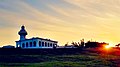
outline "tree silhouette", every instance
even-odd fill
[[[79,46],[83,48],[85,44],[84,41],[84,39],[82,39],[81,42],[81,46]]]
[[[79,47],[77,43],[75,42],[70,43],[75,47]]]
[[[119,43],[118,45],[114,45],[117,47],[119,47],[120,45]]]
[[[91,48],[100,47],[105,47],[103,46],[108,45],[108,43],[102,42],[103,43],[95,42],[87,41],[89,42],[85,43],[85,47],[87,48]]]
[[[68,42],[65,44],[65,47],[69,45]]]

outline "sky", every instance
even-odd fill
[[[58,45],[63,45],[68,42],[69,44],[73,41],[79,42],[83,37],[85,40],[86,41],[90,40],[94,41],[105,42],[110,43],[110,45],[115,45],[119,43],[120,41],[120,0],[0,0],[0,42],[0,46],[7,45],[16,45],[15,41],[19,40],[19,38],[18,31],[19,31],[21,26],[24,24],[28,33],[27,38],[38,37],[42,38],[46,38],[58,41],[59,42]]]

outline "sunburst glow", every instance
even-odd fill
[[[108,49],[112,47],[110,45],[106,45],[105,48]]]

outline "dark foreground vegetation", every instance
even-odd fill
[[[23,66],[28,67],[90,67],[88,66],[93,67],[119,67],[120,65],[120,50],[115,48],[112,48],[108,50],[109,49],[95,48],[90,48],[82,49],[78,48],[75,48],[71,49],[0,49],[0,67],[25,67]]]

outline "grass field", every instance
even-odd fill
[[[20,54],[22,55],[17,54],[13,55],[0,55],[0,67],[119,67],[120,59],[120,55],[112,54],[116,52],[111,52],[107,53],[104,51],[103,50],[98,52],[99,51],[96,51],[92,49],[85,49],[86,51],[79,52],[75,54],[69,54],[65,53],[67,54],[57,55],[51,54],[31,55],[24,55]]]

